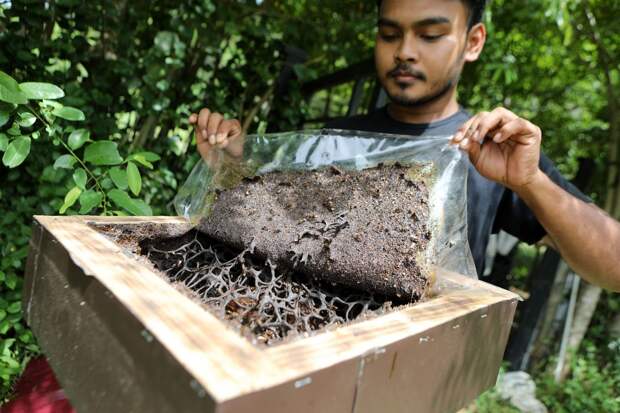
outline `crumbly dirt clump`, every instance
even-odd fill
[[[398,165],[382,166],[361,171],[345,171],[335,168],[316,171],[270,173],[263,176],[245,180],[236,188],[220,192],[214,205],[212,214],[201,222],[199,229],[214,239],[240,249],[250,248],[257,254],[274,262],[294,269],[316,279],[388,296],[414,301],[423,297],[430,287],[430,278],[424,257],[431,238],[429,223],[429,186],[431,171],[428,164],[411,167]]]

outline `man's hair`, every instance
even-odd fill
[[[485,0],[461,0],[466,5],[469,10],[468,23],[468,30],[472,28],[475,25],[481,22],[483,17],[484,12],[487,1]],[[380,10],[383,0],[377,0],[377,5]]]

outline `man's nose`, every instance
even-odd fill
[[[402,62],[417,62],[419,59],[419,53],[417,41],[414,35],[408,34],[403,37],[395,56],[396,60]]]

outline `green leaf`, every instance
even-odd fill
[[[15,301],[17,302],[14,302],[8,306],[7,311],[10,314],[15,314],[21,311],[21,302],[19,301]]]
[[[70,208],[77,201],[80,196],[81,192],[82,192],[80,188],[76,186],[71,189],[66,195],[64,201],[64,203],[59,210],[59,214],[64,214],[68,208]]]
[[[17,122],[14,122],[12,126],[7,130],[6,131],[9,135],[16,136],[20,136],[22,133]]]
[[[13,290],[17,285],[17,281],[18,281],[17,277],[13,274],[8,274],[8,275],[5,282],[6,286],[11,290]]]
[[[127,167],[127,172],[128,184],[131,191],[135,196],[139,195],[141,189],[142,181],[140,173],[138,167],[132,162],[128,162]]]
[[[26,331],[18,337],[20,341],[26,344],[33,342],[33,336],[31,331]]]
[[[114,184],[119,189],[124,190],[128,188],[128,180],[126,171],[118,167],[114,167],[109,170],[109,174]]]
[[[2,320],[4,321],[0,322],[0,334],[5,335],[11,326],[8,321],[9,320]]]
[[[60,103],[52,100],[42,100],[40,103],[42,106],[54,109],[59,109],[63,107],[64,106]]]
[[[75,183],[80,189],[85,190],[85,188],[87,181],[87,175],[86,171],[82,168],[77,168],[79,169],[76,169],[73,175],[73,179]]]
[[[79,200],[81,207],[79,211],[80,214],[86,214],[90,212],[94,208],[98,206],[101,202],[103,198],[103,194],[92,190],[84,191],[80,196]]]
[[[2,152],[6,151],[6,150],[8,146],[8,137],[4,134],[0,133],[0,151]]]
[[[64,92],[59,87],[49,83],[33,82],[26,82],[19,84],[19,86],[25,96],[29,99],[41,100],[42,99],[57,99],[61,98],[65,96]]]
[[[29,137],[25,137],[21,136],[13,140],[8,146],[2,160],[4,165],[10,168],[14,168],[18,166],[26,159],[30,152],[31,144],[31,140]]]
[[[17,360],[10,356],[0,356],[0,361],[1,361],[9,368],[16,371],[20,368],[20,365]],[[0,330],[4,329],[2,325],[0,325]],[[4,332],[3,335],[7,330],[8,332],[8,327]],[[0,331],[1,334],[3,332],[1,331]]]
[[[10,112],[0,111],[0,127],[4,126],[9,120],[10,118]]]
[[[148,168],[153,169],[152,163],[161,159],[160,156],[152,152],[138,152],[140,153],[132,154],[129,158],[129,160],[133,160]]]
[[[26,104],[28,101],[26,97],[20,89],[18,83],[10,76],[4,72],[0,70],[0,101],[16,104]]]
[[[71,132],[71,133],[68,139],[68,144],[71,149],[75,150],[80,148],[84,143],[90,139],[90,132],[85,129],[78,129]]]
[[[17,122],[20,127],[22,127],[26,128],[30,127],[35,124],[37,119],[35,115],[29,112],[23,112],[19,115],[20,119]]]
[[[62,168],[63,169],[72,169],[76,161],[76,159],[71,155],[66,154],[61,156],[57,158],[53,166],[54,169]]]
[[[140,164],[150,169],[153,169],[153,164],[145,159],[143,156],[139,155],[132,155],[127,159],[135,161]]]
[[[161,31],[155,36],[154,43],[156,48],[162,51],[165,55],[169,55],[171,52],[175,42],[179,40],[177,33],[166,31]]]
[[[108,177],[107,176],[105,177],[99,181],[100,183],[101,188],[105,189],[106,190],[112,189],[114,186],[113,180]]]
[[[108,197],[119,207],[124,209],[134,215],[139,216],[151,216],[152,212],[151,208],[144,202],[140,200],[133,199],[124,191],[117,189],[113,189],[108,192]]]
[[[54,109],[52,114],[58,117],[71,121],[85,121],[85,116],[83,112],[76,108],[67,106],[62,106],[64,107]]]
[[[161,158],[158,154],[151,152],[142,152],[135,154],[138,155],[144,156],[145,159],[150,162],[155,162],[161,159]]]
[[[97,141],[86,147],[84,155],[84,160],[95,165],[119,165],[123,160],[118,151],[116,143],[109,141]]]

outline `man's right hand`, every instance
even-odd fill
[[[213,147],[224,149],[234,157],[240,157],[243,152],[242,128],[238,119],[225,119],[221,113],[212,112],[207,108],[203,108],[198,114],[194,113],[189,118],[190,124],[194,125],[197,147],[200,154],[205,160]]]

